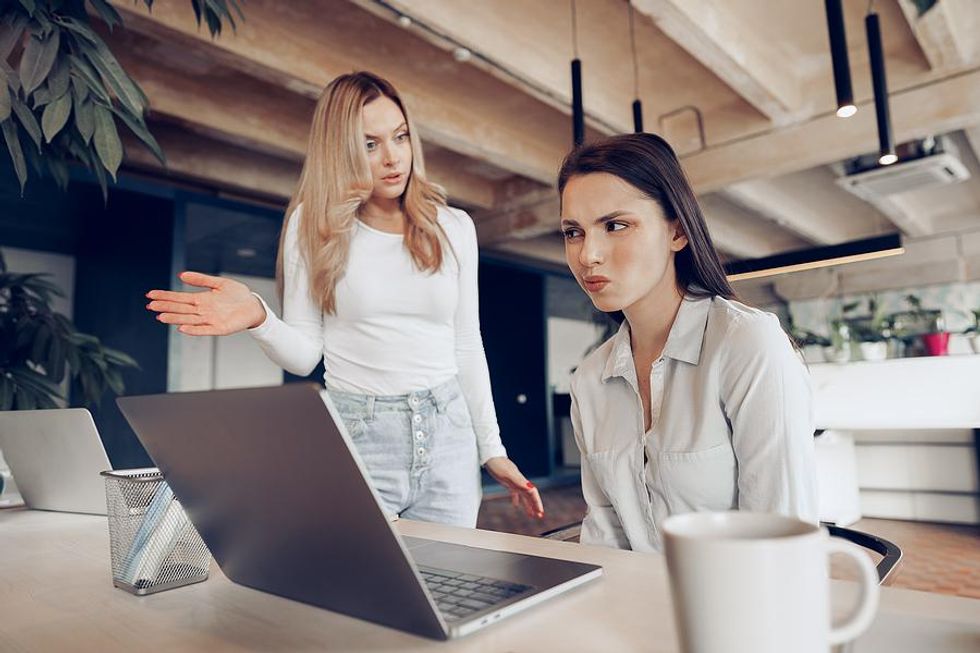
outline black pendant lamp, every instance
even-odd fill
[[[581,62],[578,57],[575,0],[571,0],[572,33],[574,58],[571,63],[572,97],[573,143],[575,147],[581,146],[584,141],[585,128],[584,123],[584,112],[582,96]]]
[[[854,115],[857,110],[854,100],[850,74],[842,0],[825,0],[826,11],[835,85],[837,104],[837,116],[846,118]]]
[[[866,16],[865,23],[871,69],[873,90],[879,140],[879,165],[889,165],[895,163],[897,159],[891,125],[884,56],[879,19],[877,13],[872,12]]]
[[[629,3],[628,8],[630,38],[633,67],[634,95],[634,100],[632,104],[632,109],[634,128],[634,133],[643,133],[643,127],[642,104],[639,98],[638,77],[638,62],[636,48],[634,29],[634,16],[632,3]]]

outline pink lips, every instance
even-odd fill
[[[610,279],[600,275],[591,275],[583,278],[583,284],[588,292],[596,292],[600,291],[610,283]]]
[[[397,173],[396,174],[388,175],[382,178],[383,182],[390,184],[394,184],[398,183],[404,179],[404,173]]]

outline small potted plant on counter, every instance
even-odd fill
[[[941,310],[923,308],[921,300],[916,294],[908,294],[905,299],[910,309],[896,316],[896,325],[900,331],[908,336],[919,335],[926,355],[933,356],[947,355],[950,335],[945,326],[945,322]]]
[[[831,345],[830,339],[814,332],[797,326],[791,311],[786,310],[786,321],[787,331],[791,337],[799,346],[804,359],[808,363],[818,363],[825,362],[826,358],[823,350]]]
[[[858,342],[858,346],[864,361],[879,361],[888,358],[888,342],[893,334],[891,322],[885,313],[877,297],[873,295],[868,299],[868,308],[870,315],[854,321],[852,329]]]
[[[980,309],[972,309],[971,313],[974,323],[963,332],[968,338],[973,352],[979,354],[980,354]]]
[[[830,344],[824,348],[824,354],[828,362],[841,363],[847,363],[851,358],[851,347],[852,337],[850,327],[846,320],[842,319],[835,319],[830,322]]]

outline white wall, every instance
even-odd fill
[[[580,364],[589,348],[596,344],[603,331],[602,327],[591,322],[559,317],[548,317],[547,322],[548,362],[548,382],[555,392],[568,394],[572,370]]]

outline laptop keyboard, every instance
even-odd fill
[[[420,572],[440,611],[447,620],[456,620],[487,609],[505,601],[532,588],[526,585],[445,570],[429,568],[420,568]]]

